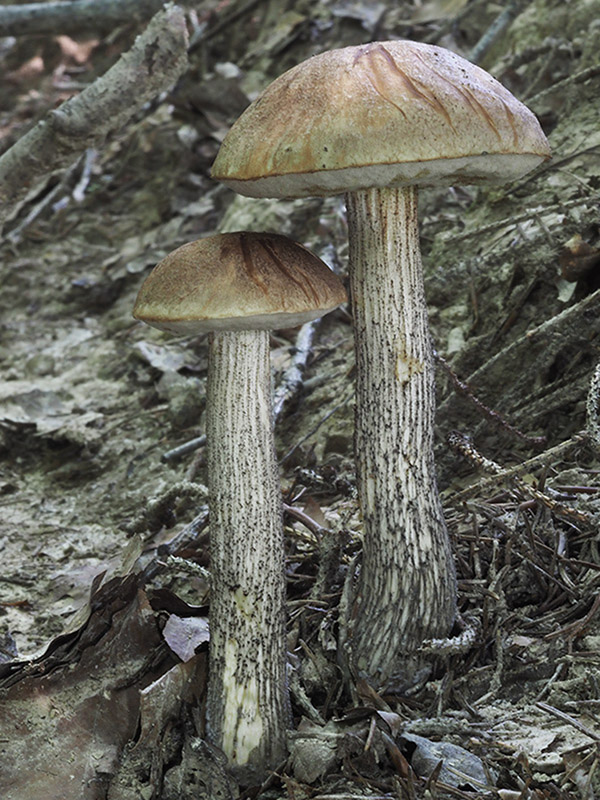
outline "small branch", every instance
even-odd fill
[[[600,75],[600,66],[595,65],[570,76],[555,84],[541,91],[537,94],[529,98],[527,102],[530,107],[539,103],[540,100],[552,94],[557,93],[562,96],[567,88],[574,84],[584,83]]]
[[[600,743],[600,736],[578,720],[554,707],[542,702],[536,702],[536,706],[541,710],[572,726],[579,731],[590,738],[595,742]]]
[[[60,181],[38,201],[19,224],[7,234],[7,238],[11,243],[16,244],[21,241],[23,233],[47,207],[53,204],[56,199],[65,189],[79,165],[79,161],[77,161],[67,170]]]
[[[83,163],[82,173],[79,180],[74,188],[72,192],[72,197],[75,202],[79,203],[83,202],[85,196],[85,192],[89,184],[93,167],[97,157],[97,151],[93,148],[88,148],[86,151]]]
[[[206,435],[202,433],[202,435],[193,439],[189,440],[174,448],[164,453],[161,457],[161,462],[166,463],[178,460],[189,453],[193,452],[206,444]]]
[[[306,513],[295,507],[284,503],[283,507],[284,513],[300,522],[309,530],[313,533],[318,540],[325,534],[329,532],[329,529],[320,525]]]
[[[469,385],[459,379],[456,374],[447,362],[435,349],[433,352],[434,358],[443,368],[449,376],[453,384],[458,391],[470,400],[473,405],[486,417],[496,424],[516,437],[534,446],[540,447],[546,442],[546,438],[542,436],[533,437],[523,433],[507,421],[497,412],[487,406],[480,400],[476,397]]]
[[[568,518],[574,523],[584,524],[594,528],[594,521],[591,516],[570,507],[550,497],[527,483],[517,476],[513,475],[511,479],[518,490],[522,493],[532,497],[558,515]],[[504,471],[502,467],[492,460],[485,457],[478,451],[465,435],[457,431],[451,431],[446,438],[451,448],[465,457],[475,465],[497,477],[504,477]]]
[[[540,373],[552,363],[557,353],[563,350],[569,344],[577,343],[580,347],[584,347],[600,329],[600,317],[597,312],[600,307],[600,289],[596,291],[525,333],[492,356],[486,361],[466,379],[468,384],[478,386],[496,387],[501,386],[504,390],[502,400],[505,407],[516,402],[517,394],[522,399],[522,386],[531,383],[530,371],[517,370],[516,365],[531,362]],[[454,397],[450,396],[441,403],[437,410],[439,419],[446,415]],[[514,368],[514,377],[508,388],[506,384],[506,364]],[[582,320],[586,321],[585,335],[582,331]]]
[[[588,438],[585,433],[580,433],[542,453],[514,466],[505,468],[499,473],[495,473],[491,478],[483,479],[459,492],[451,498],[453,504],[457,504],[477,494],[482,495],[490,488],[498,486],[499,480],[506,480],[546,466],[560,458],[575,447],[587,444]]]
[[[292,447],[281,459],[281,463],[285,463],[298,448],[306,441],[313,436],[326,421],[334,414],[346,405],[353,398],[353,393],[350,392],[343,396],[341,402],[322,416],[315,426]]]
[[[507,29],[515,18],[522,10],[527,3],[522,0],[511,0],[498,16],[479,40],[468,56],[469,60],[475,63],[479,63],[496,41]]]
[[[110,30],[120,24],[145,21],[162,8],[165,0],[73,0],[69,2],[43,3],[34,3],[22,5],[5,6],[0,9],[0,37],[45,34],[52,33],[69,34],[92,29],[96,32]]]
[[[203,28],[191,38],[190,46],[191,53],[201,42],[214,36],[225,28],[229,27],[241,17],[253,10],[255,6],[260,4],[263,0],[247,0],[243,3],[233,3],[228,10],[224,3],[225,11],[219,17],[218,21],[213,24],[210,28]]]
[[[582,205],[588,203],[592,205],[596,203],[600,200],[600,195],[596,194],[591,194],[585,197],[581,197],[573,198],[562,203],[556,203],[550,204],[534,209],[530,208],[522,214],[497,220],[487,225],[457,234],[451,234],[444,238],[444,243],[452,246],[458,243],[474,237],[478,237],[483,238],[489,234],[504,228],[514,229],[515,225],[521,222],[530,221],[533,214],[540,217],[551,215],[558,211]]]
[[[187,67],[187,33],[184,12],[177,6],[170,4],[153,18],[146,29],[135,41],[130,51],[124,54],[115,65],[78,95],[51,112],[5,153],[0,158],[0,225],[13,215],[15,206],[25,199],[28,193],[39,188],[51,173],[66,167],[87,148],[98,146],[110,132],[121,127],[147,102],[172,85]]]
[[[309,357],[312,351],[312,342],[318,320],[312,320],[301,327],[298,333],[295,345],[295,352],[291,364],[285,371],[281,382],[275,391],[273,403],[273,413],[275,420],[279,417],[285,404],[298,392],[302,385],[304,372]]]
[[[461,633],[454,637],[450,638],[425,640],[420,648],[418,652],[424,655],[434,655],[437,657],[446,657],[466,652],[474,646],[481,637],[482,629],[481,622],[474,616],[463,617],[459,614],[457,617],[457,622],[462,629]]]
[[[517,193],[531,181],[540,177],[549,172],[554,172],[561,169],[565,165],[578,158],[585,155],[598,155],[600,152],[600,147],[595,144],[588,147],[579,149],[567,154],[559,159],[555,157],[550,163],[545,163],[539,166],[530,173],[527,174],[519,183],[515,183],[510,186],[511,193]],[[587,185],[584,181],[584,185],[587,190]]]
[[[201,506],[198,515],[187,525],[169,542],[159,545],[151,559],[147,563],[143,557],[138,561],[137,567],[139,574],[140,585],[146,584],[165,568],[167,557],[175,556],[179,553],[196,544],[198,539],[209,525],[208,506]]]

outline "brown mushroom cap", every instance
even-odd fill
[[[320,259],[303,246],[281,235],[245,232],[215,235],[183,245],[166,256],[153,270],[141,287],[133,311],[134,317],[154,327],[176,334],[192,334],[216,330],[231,330],[274,329],[298,325],[327,313],[346,300],[346,293],[340,280]]]
[[[310,58],[277,78],[239,118],[223,141],[211,175],[240,194],[258,197],[289,197],[322,196],[368,188],[414,184],[504,183],[527,172],[550,155],[548,143],[534,114],[488,73],[445,48],[409,41],[388,41],[334,50]]]

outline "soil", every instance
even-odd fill
[[[339,603],[361,536],[352,460],[353,362],[351,316],[342,308],[318,324],[301,388],[287,403],[276,424],[285,501],[304,511],[322,533],[287,514],[286,527],[292,700],[295,724],[288,763],[258,789],[239,788],[201,736],[201,721],[185,698],[203,696],[204,654],[189,661],[175,656],[173,642],[154,634],[168,617],[206,619],[208,559],[202,446],[179,456],[173,449],[202,435],[207,351],[204,337],[174,339],[134,321],[130,311],[143,278],[164,255],[182,243],[217,231],[249,229],[280,232],[305,243],[344,277],[347,251],[343,200],[249,201],[210,181],[209,170],[221,140],[246,103],[281,72],[318,51],[378,39],[407,38],[439,44],[468,56],[502,8],[487,2],[271,2],[199,3],[188,19],[196,28],[189,73],[169,92],[16,210],[1,243],[0,413],[0,671],[9,715],[0,735],[5,753],[4,797],[20,800],[41,797],[129,797],[410,798],[416,797],[593,798],[599,795],[600,692],[599,555],[600,455],[586,411],[599,401],[589,384],[600,357],[600,125],[600,2],[518,2],[514,20],[478,61],[537,114],[551,143],[554,159],[508,187],[422,190],[420,204],[427,299],[438,364],[437,464],[458,569],[463,642],[439,652],[430,677],[407,697],[377,694],[365,684],[344,685],[336,660]],[[1,38],[0,129],[5,150],[47,111],[101,74],[130,45],[140,28],[125,26],[106,36]],[[88,744],[102,752],[93,791],[69,794],[64,769],[53,784],[22,741],[44,752],[45,740],[58,735],[52,720],[70,708],[83,726],[93,663],[99,685],[128,685],[118,704],[103,709],[115,722]],[[297,331],[280,331],[271,337],[276,386],[293,360]],[[151,689],[157,681],[175,710],[160,717]],[[150,721],[159,719],[169,730],[158,742]],[[25,702],[33,690],[40,699],[36,717]]]

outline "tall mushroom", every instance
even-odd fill
[[[529,171],[549,156],[549,145],[534,115],[488,73],[446,49],[409,41],[389,41],[329,51],[301,63],[276,79],[236,122],[224,140],[211,175],[241,194],[257,197],[305,197],[345,193],[348,214],[349,262],[357,366],[355,447],[360,501],[364,520],[364,552],[354,611],[351,657],[354,668],[379,686],[411,680],[412,656],[424,638],[448,635],[456,613],[455,571],[435,478],[433,451],[434,377],[421,265],[417,217],[417,185],[502,184]]]
[[[327,313],[345,300],[343,285],[322,261],[302,246],[282,236],[251,233],[230,233],[208,237],[179,247],[158,264],[140,288],[133,316],[155,327],[180,335],[210,332],[206,414],[211,561],[210,637],[207,724],[210,740],[220,746],[240,775],[258,777],[285,757],[285,734],[290,722],[286,684],[285,587],[281,497],[273,438],[268,330],[298,325]]]

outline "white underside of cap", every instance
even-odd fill
[[[543,161],[544,157],[534,154],[483,154],[476,156],[394,164],[381,164],[296,174],[277,175],[247,180],[218,178],[236,193],[252,197],[293,198],[335,195],[363,189],[419,185],[430,186],[437,185],[448,186],[456,184],[504,184],[527,173]]]
[[[295,327],[322,316],[333,310],[336,306],[299,313],[276,313],[234,318],[196,320],[192,319],[170,320],[155,319],[144,316],[143,321],[147,324],[160,330],[179,335],[196,335],[216,331],[271,330]]]

